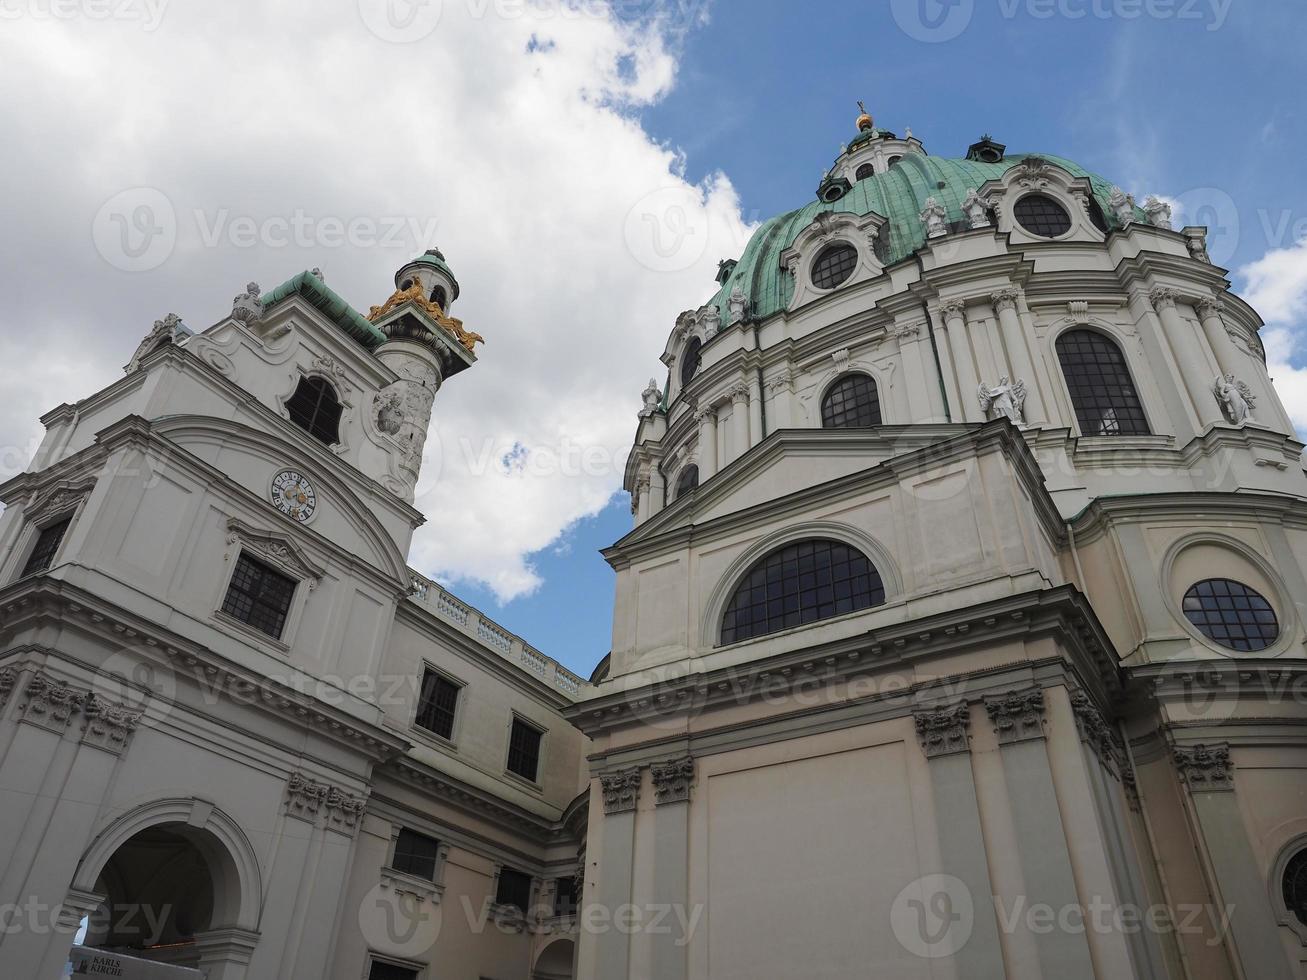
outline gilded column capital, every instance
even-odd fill
[[[1045,709],[1044,694],[1042,688],[1033,688],[1028,690],[985,699],[985,707],[994,725],[1000,745],[1045,738],[1043,725]]]
[[[642,771],[640,767],[630,768],[600,775],[605,814],[610,815],[634,811],[637,805],[642,779]]]
[[[1228,744],[1214,745],[1197,744],[1192,746],[1177,746],[1173,751],[1173,761],[1184,783],[1191,793],[1202,792],[1233,791],[1230,754]]]
[[[917,734],[924,752],[929,759],[970,751],[969,736],[970,711],[966,702],[954,705],[921,709],[913,712],[913,716]]]
[[[688,801],[695,778],[696,764],[693,758],[689,756],[672,761],[652,764],[650,768],[655,796],[656,805]]]

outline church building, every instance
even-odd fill
[[[406,564],[412,534],[427,518],[413,506],[428,428],[443,384],[474,384],[482,337],[451,315],[461,286],[435,248],[399,268],[390,297],[364,314],[309,270],[266,292],[249,283],[220,322],[196,331],[172,313],[154,323],[113,385],[42,417],[47,433],[29,470],[0,487],[0,977],[55,979],[70,970],[213,980],[1035,980],[1306,980],[1307,966],[1307,476],[1295,430],[1268,376],[1259,317],[1208,257],[1204,227],[1173,228],[1170,209],[1048,153],[1014,153],[987,135],[953,158],[878,127],[867,112],[806,205],[761,223],[741,254],[721,261],[714,297],[677,318],[641,406],[625,476],[634,529],[603,552],[617,576],[611,653],[584,679]]]

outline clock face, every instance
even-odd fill
[[[284,470],[276,475],[272,482],[270,494],[272,502],[276,508],[289,517],[301,523],[307,522],[313,516],[317,503],[316,492],[306,477],[294,470]]]

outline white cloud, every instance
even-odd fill
[[[166,5],[157,31],[135,21],[17,17],[0,33],[0,87],[24,94],[0,108],[6,139],[6,233],[0,245],[5,400],[0,401],[0,445],[29,444],[35,415],[112,379],[154,319],[175,310],[196,330],[219,319],[248,279],[269,287],[306,268],[321,266],[331,286],[360,308],[386,298],[394,269],[427,246],[441,245],[464,290],[454,313],[488,340],[474,369],[451,380],[436,399],[431,468],[419,504],[429,518],[410,556],[417,568],[446,580],[475,579],[508,599],[539,584],[527,556],[554,543],[569,525],[600,510],[618,488],[642,390],[678,312],[710,296],[717,259],[739,255],[748,237],[734,189],[720,173],[696,187],[686,183],[679,154],[644,132],[634,112],[660,99],[676,82],[676,39],[702,17],[702,4],[650,4],[683,19],[614,17],[592,0],[444,0],[431,33],[412,43],[386,43],[368,29],[385,0],[340,4],[234,2]],[[176,212],[176,248],[158,269],[122,272],[96,252],[91,222],[107,199],[135,186],[161,190]],[[414,219],[399,241],[368,248],[331,243],[327,220],[384,219]],[[308,244],[241,243],[238,218],[260,225],[299,214],[314,218]],[[514,444],[526,448],[524,469],[498,464]]]
[[[1301,348],[1301,323],[1307,312],[1307,238],[1290,247],[1270,250],[1260,259],[1241,268],[1238,273],[1244,282],[1243,296],[1263,317],[1267,324],[1263,334],[1269,372],[1292,420],[1300,433],[1307,433],[1307,368],[1294,366],[1294,359],[1301,363],[1305,352]]]

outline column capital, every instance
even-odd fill
[[[95,693],[87,694],[82,705],[82,711],[85,718],[82,740],[84,744],[92,745],[115,755],[121,755],[126,749],[133,734],[138,728],[143,712],[136,712],[108,701]]]
[[[740,404],[749,400],[749,384],[743,381],[738,381],[730,387],[727,393],[729,397],[734,404]]]
[[[917,734],[927,758],[931,759],[948,755],[970,752],[969,727],[970,717],[969,706],[965,702],[953,705],[922,708],[912,712]]]
[[[789,390],[793,390],[794,379],[792,371],[788,367],[767,379],[766,386],[770,391]]]
[[[1000,745],[1012,744],[1023,741],[1045,738],[1043,725],[1045,709],[1044,693],[1041,687],[1001,696],[986,698],[984,703],[995,729]]]
[[[1016,305],[1022,294],[1020,289],[1014,286],[1001,288],[990,294],[990,300],[997,312],[1001,312],[1006,309],[1015,309]]]
[[[299,772],[292,772],[287,782],[285,802],[287,815],[318,826],[319,820],[325,828],[351,837],[359,825],[366,806],[366,799],[351,796],[335,787],[313,781]]]
[[[939,309],[946,322],[956,319],[960,319],[965,320],[966,302],[964,299],[958,298],[939,303]]]
[[[1224,301],[1215,297],[1205,297],[1198,300],[1197,307],[1200,316],[1203,320],[1213,317],[1220,318],[1224,312],[1226,308]]]
[[[718,415],[718,408],[714,405],[706,405],[696,410],[694,417],[697,423],[701,426],[710,422],[716,422]]]
[[[696,764],[694,758],[688,757],[660,763],[654,763],[650,766],[656,805],[688,801],[690,797],[690,792],[695,780]]]
[[[637,806],[642,779],[642,770],[639,766],[599,775],[601,784],[605,814],[610,815],[634,811]]]
[[[1156,286],[1149,293],[1149,302],[1158,313],[1165,309],[1175,309],[1177,297],[1176,291],[1170,287]]]
[[[1225,744],[1215,745],[1198,744],[1190,746],[1178,746],[1173,749],[1173,761],[1184,783],[1191,793],[1225,791],[1233,791],[1232,770],[1229,747]]]
[[[1117,742],[1111,727],[1089,697],[1083,691],[1073,691],[1070,695],[1070,700],[1080,737],[1095,753],[1103,764],[1114,772],[1120,762],[1117,751]]]
[[[87,694],[39,670],[28,680],[18,711],[18,720],[32,724],[61,735],[67,728],[72,718],[80,709]]]

